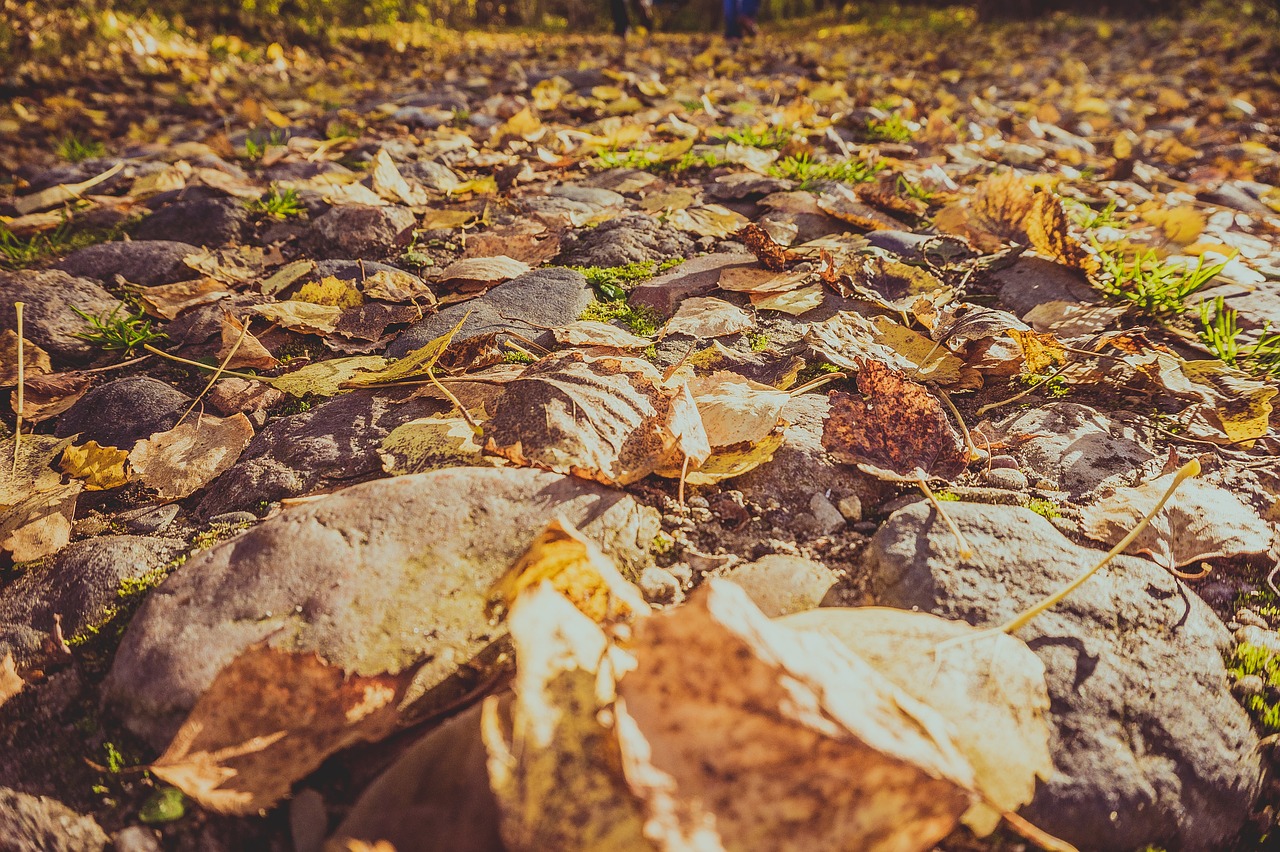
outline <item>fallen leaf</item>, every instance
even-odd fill
[[[967,450],[939,402],[924,386],[908,380],[900,373],[873,359],[859,363],[857,382],[861,397],[838,391],[830,392],[831,408],[823,427],[822,445],[838,462],[857,465],[860,469],[879,478],[895,481],[911,481],[926,477],[950,479],[964,471],[968,460]]]
[[[892,311],[899,312],[909,312],[922,300],[938,303],[949,300],[955,293],[935,275],[924,268],[879,256],[868,256],[844,269],[850,273],[852,287],[856,294]]]
[[[457,333],[471,314],[467,314],[449,331],[408,354],[404,357],[389,363],[382,359],[382,365],[369,371],[356,373],[343,383],[343,387],[358,387],[390,383],[429,375]]]
[[[251,246],[239,246],[217,249],[201,249],[183,258],[183,263],[190,268],[227,285],[234,286],[246,284],[257,279],[266,261],[263,249]]]
[[[38,423],[55,417],[66,411],[86,393],[92,383],[92,376],[79,371],[28,376],[25,380],[23,407],[23,417],[26,422]],[[11,393],[11,407],[16,413],[17,405],[17,390]]]
[[[61,484],[61,475],[51,467],[54,461],[59,458],[67,447],[73,443],[75,436],[60,439],[49,435],[33,434],[24,434],[19,442],[16,457],[13,437],[0,441],[0,459],[6,460],[0,466],[0,510],[13,507],[39,492],[55,489]]]
[[[798,259],[799,255],[786,249],[775,242],[762,227],[754,224],[748,224],[736,233],[736,238],[745,244],[749,250],[753,253],[764,268],[774,271],[783,271],[788,263]]]
[[[1023,223],[1029,244],[1039,253],[1069,267],[1093,274],[1101,270],[1101,265],[1094,252],[1072,233],[1066,212],[1060,199],[1047,192],[1036,195],[1032,209]]]
[[[1032,650],[1014,636],[979,630],[964,622],[949,620],[927,613],[879,607],[848,608],[826,607],[777,618],[775,622],[793,629],[822,631],[834,637],[907,694],[938,712],[947,721],[952,741],[973,767],[977,789],[998,809],[976,802],[961,819],[981,837],[990,834],[999,823],[1001,811],[1013,813],[1033,799],[1037,779],[1048,780],[1054,771],[1046,719],[1049,707],[1044,665]]]
[[[172,320],[185,310],[229,297],[233,294],[225,284],[211,277],[205,277],[194,280],[170,284],[136,288],[144,310],[153,316],[168,320]]]
[[[545,582],[566,598],[576,608],[594,622],[604,624],[625,620],[649,613],[649,608],[640,591],[621,575],[613,562],[596,543],[582,536],[570,523],[554,518],[500,579],[494,582],[487,594],[486,612],[492,620],[504,617],[522,593]]]
[[[89,441],[84,445],[67,447],[60,462],[60,469],[70,476],[83,482],[87,491],[107,490],[123,486],[130,480],[126,466],[128,451],[109,446],[105,447],[100,445],[95,441]]]
[[[253,311],[291,330],[303,333],[329,334],[333,332],[342,314],[342,309],[335,306],[319,305],[301,301],[285,301],[253,306]]]
[[[5,329],[0,334],[0,387],[16,386],[18,377],[17,334],[11,329]],[[52,368],[48,352],[24,337],[23,350],[24,385],[32,378],[38,375],[51,373]]]
[[[980,231],[994,235],[1004,241],[1020,241],[1026,238],[1024,224],[1036,203],[1036,196],[1023,178],[1014,169],[988,177],[976,190],[971,200],[970,225]]]
[[[471,426],[462,417],[431,417],[416,419],[399,425],[383,438],[379,446],[383,470],[391,475],[405,475],[454,466],[482,466],[494,460],[482,457],[482,449]]]
[[[525,263],[503,255],[493,257],[464,259],[456,261],[444,269],[436,279],[437,284],[448,285],[453,290],[461,289],[488,288],[503,283],[529,271],[531,267]]]
[[[811,324],[803,339],[812,349],[834,365],[843,369],[855,370],[867,359],[872,359],[904,373],[911,378],[957,389],[982,387],[981,376],[945,347],[886,316],[874,316],[869,319],[854,311],[841,312],[825,322]]]
[[[726,301],[710,297],[691,297],[682,301],[677,311],[660,330],[660,337],[680,334],[701,339],[718,337],[745,332],[754,328],[755,322],[749,313]]]
[[[427,200],[426,192],[420,187],[411,186],[399,171],[386,148],[380,148],[373,158],[369,171],[373,191],[385,200],[393,202],[401,202],[411,207],[425,204]]]
[[[315,271],[317,265],[311,260],[298,260],[284,266],[262,281],[259,288],[264,295],[272,296],[287,288],[299,280]]]
[[[278,366],[280,362],[269,352],[253,334],[247,332],[245,324],[230,313],[223,313],[221,323],[221,345],[217,356],[219,363],[230,369],[250,368],[257,369],[269,369]]]
[[[314,305],[329,306],[345,309],[361,306],[364,300],[360,291],[353,283],[339,279],[333,276],[328,276],[319,281],[313,281],[305,284],[291,297],[291,301],[310,303]]]
[[[311,773],[327,756],[356,743],[382,740],[397,728],[399,704],[416,670],[412,667],[395,675],[356,675],[326,664],[317,655],[256,646],[245,651],[221,670],[197,701],[164,753],[148,769],[156,776],[177,787],[203,807],[218,813],[248,815],[267,809],[288,794],[293,783]]]
[[[120,161],[105,171],[84,181],[72,184],[61,184],[50,187],[29,195],[13,199],[12,204],[15,210],[21,215],[49,209],[80,198],[87,190],[101,184],[118,174],[125,166],[125,162]]]
[[[1052,370],[1065,364],[1068,360],[1067,353],[1062,343],[1051,333],[1043,333],[1015,328],[1010,328],[1005,333],[1017,342],[1022,351],[1025,369],[1028,374],[1041,374]]]
[[[1187,206],[1181,206],[1172,208],[1161,208],[1143,211],[1142,219],[1162,229],[1165,238],[1172,242],[1185,246],[1195,242],[1208,224],[1207,216],[1195,207]]]
[[[0,511],[0,549],[10,552],[13,563],[33,561],[54,554],[69,543],[77,499],[84,485],[77,479],[70,483],[35,492],[17,504]]]
[[[824,303],[826,296],[824,288],[819,284],[814,284],[790,291],[773,293],[751,293],[749,296],[752,306],[758,310],[772,310],[794,316],[799,316],[819,307]]]
[[[782,272],[746,266],[735,266],[724,269],[721,273],[717,285],[721,290],[753,294],[776,294],[796,290],[811,280],[813,276],[808,272]]]
[[[400,271],[378,270],[360,281],[360,290],[366,298],[394,302],[415,302],[421,300],[425,306],[434,305],[436,300],[430,288],[422,281],[416,277]]]
[[[181,499],[197,491],[233,465],[254,436],[252,424],[244,414],[237,414],[226,419],[206,415],[192,416],[185,422],[168,431],[158,433],[137,443],[130,452],[128,460],[139,481],[156,491],[161,500]]]
[[[427,211],[422,215],[421,230],[459,229],[467,227],[477,221],[478,213],[466,210],[436,209]]]
[[[607,323],[589,320],[578,320],[564,327],[553,330],[553,336],[557,342],[565,345],[579,347],[602,347],[626,350],[633,349],[642,349],[653,343],[649,338],[641,337]]]
[[[343,385],[359,375],[382,370],[388,363],[384,357],[367,355],[344,358],[337,358],[306,365],[298,369],[280,376],[260,379],[278,390],[299,398],[311,394],[322,396],[332,396],[341,392]]]
[[[509,382],[491,420],[484,425],[487,450],[523,466],[534,466],[612,484],[627,485],[662,467],[679,466],[683,461],[682,445],[707,441],[699,423],[687,423],[688,411],[678,403],[686,387],[666,388],[658,370],[644,359],[624,357],[590,357],[572,349],[546,357]],[[689,451],[695,467],[710,451],[698,457]]]
[[[9,700],[16,696],[25,687],[25,682],[17,673],[15,661],[11,652],[6,652],[4,656],[0,661],[0,708]]]
[[[526,233],[505,235],[494,233],[484,233],[468,237],[466,250],[463,254],[463,258],[480,258],[504,255],[534,268],[554,259],[560,253],[561,241],[558,235],[551,233],[541,236]]]
[[[709,443],[714,449],[742,443],[756,444],[773,432],[781,424],[782,410],[792,397],[786,392],[751,380],[732,372],[719,371],[707,376],[696,377],[688,383],[704,426]]]
[[[908,226],[902,221],[886,214],[859,199],[851,190],[841,187],[837,194],[823,193],[817,197],[817,205],[825,213],[864,231],[889,230],[909,230]]]
[[[678,229],[694,233],[702,237],[723,238],[735,233],[749,221],[741,214],[716,204],[672,211],[667,217],[668,224]]]
[[[1267,552],[1271,548],[1273,533],[1271,525],[1227,490],[1196,479],[1182,483],[1174,495],[1127,549],[1127,553],[1146,554],[1166,568],[1175,568],[1201,560]],[[1176,474],[1170,473],[1133,488],[1122,488],[1082,510],[1081,529],[1089,538],[1111,545],[1118,543],[1157,503]]]

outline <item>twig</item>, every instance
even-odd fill
[[[682,509],[685,507],[685,482],[688,471],[690,459],[689,455],[685,452],[678,487],[678,503]]]
[[[834,372],[819,376],[786,392],[793,398],[820,387],[825,384],[847,378],[847,374],[843,372]]]
[[[167,353],[148,344],[143,344],[144,349],[165,359],[206,370],[218,370],[219,368],[197,361],[187,359]],[[223,369],[221,375],[268,383],[269,379],[260,376]]]
[[[19,300],[13,304],[16,312],[17,345],[17,402],[14,439],[14,449],[12,463],[12,471],[16,471],[18,461],[24,403],[24,370],[23,311],[24,303]]]
[[[1056,378],[1068,369],[1074,365],[1074,363],[1069,363],[1064,365],[1048,376],[1042,381],[1007,399],[982,406],[976,412],[976,416],[980,417],[990,410],[1003,406],[1016,401],[1047,385],[1052,379]]]
[[[961,430],[968,454],[968,460],[972,461],[979,458],[978,451],[971,434],[963,418],[951,399],[948,393],[940,388],[935,388],[955,418]]]
[[[972,560],[974,556],[974,551],[958,527],[929,487],[925,478],[922,474],[915,482],[930,501],[956,539],[959,550],[958,555],[962,561]]]
[[[247,317],[242,326],[241,332],[223,360],[208,381],[206,385],[175,424],[175,428],[182,423],[186,416],[190,414],[210,390],[219,378],[225,373],[227,365],[231,362],[241,345],[248,335],[251,320]]]
[[[475,435],[479,436],[483,434],[483,430],[479,424],[474,420],[454,394],[447,389],[435,376],[433,368],[428,368],[426,375],[430,381],[457,409],[459,413]]]

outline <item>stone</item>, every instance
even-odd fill
[[[35,658],[41,651],[49,634],[36,630],[28,625],[16,624],[7,624],[0,621],[0,660],[8,654],[12,654],[16,662],[21,665]]]
[[[857,522],[862,520],[863,512],[863,506],[861,500],[855,495],[849,495],[839,500],[837,504],[837,508],[842,517],[848,522]]]
[[[605,222],[594,228],[573,231],[565,236],[558,262],[564,265],[610,267],[645,261],[660,261],[686,257],[693,252],[693,242],[688,236],[648,215],[633,212]]]
[[[239,199],[216,197],[176,201],[161,207],[141,222],[133,233],[138,240],[162,240],[182,242],[212,248],[238,242],[249,219],[249,211]]]
[[[750,172],[739,172],[721,176],[705,188],[710,198],[720,201],[737,201],[749,199],[758,199],[774,193],[791,191],[793,183],[787,180],[769,177]]]
[[[179,511],[179,505],[171,503],[158,506],[150,506],[118,513],[115,518],[124,524],[127,530],[132,533],[142,535],[156,534],[169,527],[177,516]]]
[[[637,584],[646,600],[652,603],[671,604],[679,602],[684,597],[680,582],[673,574],[662,568],[654,566],[647,568],[641,572]]]
[[[1007,468],[993,468],[983,474],[983,481],[991,487],[1014,491],[1025,491],[1029,486],[1028,477],[1019,470]]]
[[[121,586],[124,581],[141,578],[163,566],[185,549],[183,540],[126,535],[99,537],[76,542],[63,549],[49,565],[25,571],[0,591],[0,622],[23,624],[45,632],[53,631],[55,613],[61,616],[63,634],[69,638],[79,635],[111,616],[119,603]]]
[[[686,298],[704,296],[716,290],[720,277],[724,270],[729,268],[758,265],[755,256],[747,253],[718,253],[692,258],[666,272],[639,284],[631,290],[628,300],[631,304],[645,305],[651,307],[664,317],[672,315]]]
[[[260,503],[300,496],[323,487],[349,484],[383,473],[377,445],[396,427],[415,418],[440,412],[442,404],[430,399],[417,399],[397,404],[392,399],[368,390],[343,394],[311,410],[277,419],[256,435],[233,467],[210,484],[196,512],[206,518],[237,510],[248,510]]]
[[[846,521],[843,515],[835,505],[821,493],[814,493],[810,499],[809,506],[810,512],[814,519],[817,532],[821,535],[829,535],[844,529]]]
[[[855,495],[865,504],[879,504],[886,489],[885,485],[850,465],[841,465],[834,461],[822,446],[823,423],[831,406],[825,394],[804,394],[788,401],[781,415],[790,424],[785,428],[783,445],[767,463],[731,481],[745,498],[762,505],[777,503],[784,511],[792,514],[809,513],[812,496],[816,491],[838,503],[844,496]]]
[[[118,832],[111,838],[116,852],[162,852],[163,848],[160,843],[155,830],[138,825],[125,828]]]
[[[58,264],[58,268],[72,275],[93,279],[106,283],[112,283],[118,274],[130,283],[145,286],[156,286],[194,279],[201,273],[183,263],[184,258],[199,251],[197,247],[186,243],[162,240],[132,240],[107,242],[85,247],[74,252]]]
[[[906,231],[888,230],[876,230],[868,233],[865,238],[868,244],[903,258],[917,261],[924,259],[920,247],[936,237],[926,234],[918,234]]]
[[[43,796],[35,796],[6,787],[0,787],[0,848],[8,852],[98,852],[106,847],[109,838],[93,818],[79,814],[57,800]]]
[[[130,728],[157,748],[164,745],[219,670],[255,642],[319,653],[332,665],[361,674],[396,672],[426,659],[406,700],[418,715],[447,707],[477,685],[502,649],[502,631],[484,611],[490,588],[554,516],[570,523],[603,548],[631,578],[650,564],[649,545],[659,529],[658,515],[622,492],[598,484],[533,469],[455,468],[367,482],[288,509],[238,536],[192,557],[149,595],[128,628],[103,688],[104,699]]]
[[[770,554],[750,563],[740,565],[731,569],[724,577],[740,586],[767,617],[776,617],[817,608],[837,580],[836,574],[820,563],[803,557],[781,554]]]
[[[86,363],[100,351],[90,343],[76,336],[89,328],[87,321],[71,309],[74,307],[92,316],[105,316],[124,305],[96,283],[87,279],[73,276],[59,270],[26,270],[14,273],[0,272],[0,329],[16,330],[15,302],[22,301],[24,305],[24,337],[47,351],[57,367],[60,363],[78,365]]]
[[[171,429],[191,402],[191,398],[162,381],[144,376],[133,376],[114,380],[91,390],[58,418],[54,434],[61,438],[79,434],[78,443],[94,440],[102,446],[112,446],[128,451],[140,440],[146,439],[154,433]]]
[[[353,204],[336,207],[314,220],[303,241],[318,257],[343,259],[380,258],[390,255],[398,248],[408,244],[411,232],[417,221],[415,214],[407,208],[393,205],[379,206]]]
[[[1076,499],[1095,489],[1110,477],[1123,477],[1130,474],[1157,455],[1144,443],[1136,430],[1089,407],[1075,403],[1057,401],[1043,404],[1009,416],[989,429],[984,425],[983,434],[992,440],[1008,441],[1011,447],[1009,452],[1032,478],[1046,480],[1057,490],[1067,491]]]
[[[562,268],[544,268],[530,271],[495,287],[476,299],[447,306],[407,329],[387,347],[389,357],[400,358],[451,330],[465,316],[470,315],[456,334],[455,343],[485,334],[515,332],[544,345],[553,345],[554,339],[550,330],[574,322],[593,301],[594,293],[584,277],[576,271]]]
[[[1154,846],[1206,852],[1222,848],[1246,823],[1262,777],[1257,737],[1247,715],[1230,695],[1222,654],[1232,639],[1211,609],[1167,571],[1144,559],[1122,555],[1062,602],[1017,632],[1043,661],[1052,706],[1048,718],[1056,770],[1021,814],[1035,825],[1083,849],[1111,852]],[[871,540],[862,567],[871,604],[922,610],[987,628],[1003,624],[1070,581],[1104,554],[1073,544],[1037,514],[1023,508],[948,502],[946,510],[978,555],[972,562],[959,559],[954,535],[928,503],[920,502],[894,513]]]

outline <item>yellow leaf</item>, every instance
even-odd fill
[[[359,307],[363,302],[363,297],[351,282],[341,280],[333,276],[329,276],[318,282],[310,282],[302,286],[291,300],[313,304],[345,308]]]
[[[64,452],[60,464],[60,469],[74,478],[82,480],[89,491],[106,490],[122,486],[128,482],[130,478],[126,466],[128,451],[108,446],[101,446],[95,441],[90,441],[83,445],[68,447]]]
[[[1207,223],[1207,218],[1204,213],[1194,207],[1183,206],[1169,209],[1150,210],[1143,213],[1142,218],[1149,223],[1160,227],[1167,239],[1180,245],[1187,245],[1193,243],[1203,231]]]

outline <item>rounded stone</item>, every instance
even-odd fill
[[[60,438],[79,434],[78,442],[96,441],[100,446],[110,446],[128,451],[138,442],[158,432],[172,428],[190,403],[192,398],[161,381],[149,377],[133,376],[114,380],[91,390],[58,418],[54,434]]]

